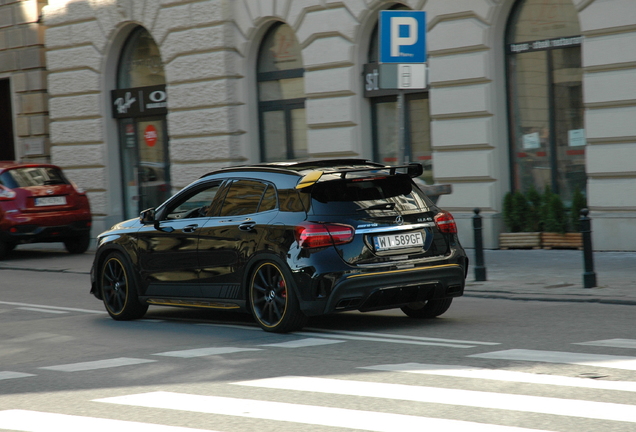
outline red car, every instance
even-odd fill
[[[0,161],[0,259],[19,244],[39,242],[63,242],[68,252],[75,254],[83,253],[89,248],[92,218],[88,199],[84,191],[67,179],[60,168],[54,165],[35,163],[20,163],[9,161]]]

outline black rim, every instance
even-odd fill
[[[275,266],[271,264],[264,264],[257,270],[252,279],[251,294],[253,310],[258,320],[266,326],[273,327],[279,324],[285,314],[287,303],[287,288],[285,280],[279,269]]]
[[[105,263],[102,278],[102,285],[104,301],[108,308],[113,314],[117,314],[121,313],[125,306],[126,302],[128,288],[127,283],[127,279],[125,270],[119,260],[115,258],[111,258]]]

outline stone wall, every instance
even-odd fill
[[[0,79],[9,78],[11,83],[12,103],[14,122],[14,134],[17,138],[15,145],[16,159],[48,161],[49,143],[48,135],[49,131],[48,104],[44,49],[44,29],[39,20],[40,12],[46,1],[30,0],[5,0],[0,3]]]

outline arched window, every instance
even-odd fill
[[[521,0],[516,3],[509,20],[506,43],[508,74],[512,186],[514,190],[526,191],[532,186],[541,191],[547,186],[568,202],[576,189],[584,192],[586,187],[584,113],[582,99],[581,37],[577,12],[571,0]]]
[[[369,98],[371,106],[371,116],[373,151],[373,157],[375,161],[386,164],[394,165],[404,162],[420,162],[424,167],[424,174],[419,178],[428,184],[433,184],[433,167],[430,128],[430,116],[428,90],[419,90],[405,91],[405,111],[404,148],[399,144],[398,94],[399,90],[380,89],[378,85],[379,81],[378,72],[379,47],[377,23],[370,38],[368,57],[368,62],[365,66],[365,96]],[[409,10],[406,6],[396,5],[390,10]]]
[[[261,152],[261,161],[275,161],[301,159],[308,157],[307,144],[307,132],[305,106],[304,73],[300,47],[291,27],[283,23],[278,23],[273,25],[264,38],[259,51],[257,72]]]
[[[170,181],[166,118],[167,104],[165,73],[158,47],[149,32],[142,27],[137,27],[130,35],[125,43],[120,56],[117,71],[117,89],[113,91],[114,116],[118,119],[119,127],[121,166],[125,216],[130,218],[138,215],[141,210],[157,206],[170,196]]]

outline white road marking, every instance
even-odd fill
[[[463,345],[454,343],[431,342],[416,340],[410,340],[395,338],[391,337],[395,335],[381,335],[381,337],[373,337],[350,335],[331,333],[296,332],[292,333],[296,335],[311,337],[333,338],[349,340],[353,340],[377,342],[426,346],[438,346],[454,348],[474,348],[474,345]]]
[[[332,344],[340,343],[344,343],[346,341],[340,340],[327,339],[313,338],[307,338],[303,339],[285,342],[279,343],[258,345],[261,346],[268,347],[291,348],[298,348],[316,346]]]
[[[208,348],[202,348],[186,350],[165,352],[153,354],[153,355],[160,356],[184,358],[191,358],[207,356],[219,355],[235,353],[239,352],[256,351],[261,351],[261,349],[251,348],[218,347],[212,347]]]
[[[13,306],[30,307],[45,309],[61,310],[65,311],[74,312],[78,312],[96,314],[106,314],[106,311],[100,311],[83,309],[63,307],[52,306],[35,304],[22,303],[14,302],[8,302],[0,301],[0,304]]]
[[[543,362],[550,363],[571,364],[609,368],[628,370],[636,370],[636,358],[634,357],[593,354],[566,352],[547,351],[516,349],[470,355],[467,357],[495,359]]]
[[[28,377],[35,376],[37,375],[32,374],[15,372],[7,371],[0,371],[0,380],[11,379]]]
[[[607,347],[623,348],[636,349],[636,340],[632,339],[609,339],[607,340],[603,340],[586,342],[574,343],[572,344],[579,345]]]
[[[37,308],[27,307],[19,307],[15,309],[22,310],[38,312],[56,314],[66,314],[69,312],[60,310],[48,309]]]
[[[420,374],[457,377],[462,378],[481,379],[512,382],[560,386],[621,391],[636,392],[636,382],[622,381],[607,381],[582,378],[520,372],[504,370],[497,370],[464,366],[450,365],[437,365],[414,363],[403,363],[362,367],[358,369],[363,369]]]
[[[123,358],[119,358],[78,363],[45,367],[41,367],[40,369],[67,372],[74,372],[117,367],[134,365],[155,362],[157,360],[153,360],[130,358]]]
[[[300,423],[305,424],[337,427],[379,432],[394,432],[410,430],[418,431],[431,430],[459,430],[463,432],[529,432],[538,430],[453,420],[437,419],[397,414],[295,404],[211,396],[193,395],[165,392],[149,393],[99,399],[93,401],[133,406],[177,410],[202,413]]]
[[[49,432],[53,431],[76,432],[110,432],[114,430],[118,432],[214,432],[209,430],[205,430],[145,423],[98,418],[85,417],[60,414],[21,410],[6,410],[0,412],[0,429],[30,432]]]
[[[500,345],[500,343],[494,342],[487,342],[463,340],[448,339],[434,338],[415,336],[401,335],[381,333],[338,330],[329,330],[311,329],[307,328],[304,330],[311,330],[312,332],[330,334],[332,338],[335,335],[367,336],[402,340],[410,340],[428,342],[456,343],[460,344],[477,345]]]
[[[233,384],[262,388],[292,390],[354,396],[368,397],[419,402],[525,412],[636,423],[636,410],[634,405],[562,399],[555,398],[452,389],[359,381],[291,376],[239,382]]]

